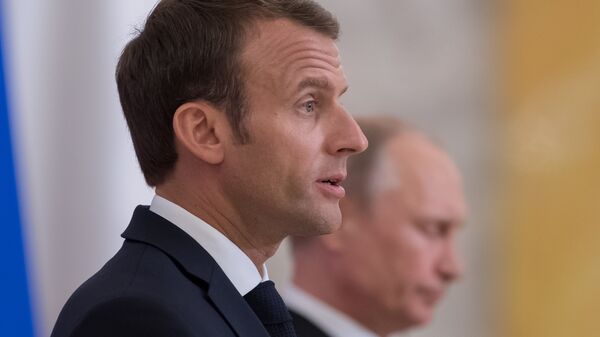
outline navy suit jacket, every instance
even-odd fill
[[[150,211],[148,206],[138,206],[127,229],[122,235],[125,239],[123,246],[104,267],[78,288],[67,302],[61,312],[52,333],[51,337],[91,337],[95,336],[128,337],[142,336],[147,337],[180,336],[213,337],[270,337],[263,325],[215,261],[195,240],[169,221]]]
[[[296,331],[297,337],[330,337],[326,333],[311,321],[302,315],[290,309],[290,313],[293,319],[295,331]]]

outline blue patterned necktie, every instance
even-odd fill
[[[283,300],[277,291],[272,281],[266,281],[261,283],[243,297],[261,321],[271,337],[297,337],[294,328],[292,318]]]

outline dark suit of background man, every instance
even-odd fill
[[[423,135],[390,116],[356,119],[370,142],[369,149],[364,153],[348,160],[348,179],[345,183],[348,196],[341,202],[343,221],[342,229],[335,233],[313,238],[294,238],[293,245],[295,266],[292,286],[287,291],[286,301],[295,319],[298,337],[368,337],[383,336],[427,323],[431,318],[433,309],[444,293],[449,284],[461,274],[462,265],[455,251],[455,238],[457,230],[465,217],[466,209],[459,172],[446,154]]]
[[[309,236],[332,232],[342,224],[339,203],[345,192],[339,183],[345,179],[347,158],[366,149],[366,139],[358,126],[339,101],[347,86],[335,43],[338,33],[338,24],[331,14],[312,1],[262,0],[165,0],[158,3],[148,17],[142,30],[127,44],[118,63],[116,77],[122,106],[141,168],[148,184],[156,188],[156,194],[150,206],[138,206],[126,231],[123,247],[102,269],[77,289],[65,305],[53,330],[53,337],[80,336],[269,336],[262,316],[243,297],[268,277],[264,264],[287,235]]]

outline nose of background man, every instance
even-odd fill
[[[328,144],[328,152],[334,155],[349,155],[361,153],[368,148],[368,140],[356,122],[348,112],[344,108],[340,108],[336,113],[336,118],[333,118],[330,125],[331,129]]]
[[[459,256],[453,243],[449,243],[451,244],[447,244],[442,254],[438,267],[439,274],[443,281],[448,284],[457,279],[464,273],[464,264],[462,260]]]

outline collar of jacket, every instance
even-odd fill
[[[182,230],[167,220],[149,210],[149,206],[141,206],[136,207],[129,225],[121,236],[126,239],[146,243],[159,249],[176,261],[191,277],[205,285],[209,297],[217,309],[226,319],[239,337],[269,337],[268,333],[258,318],[215,261],[195,240]]]

